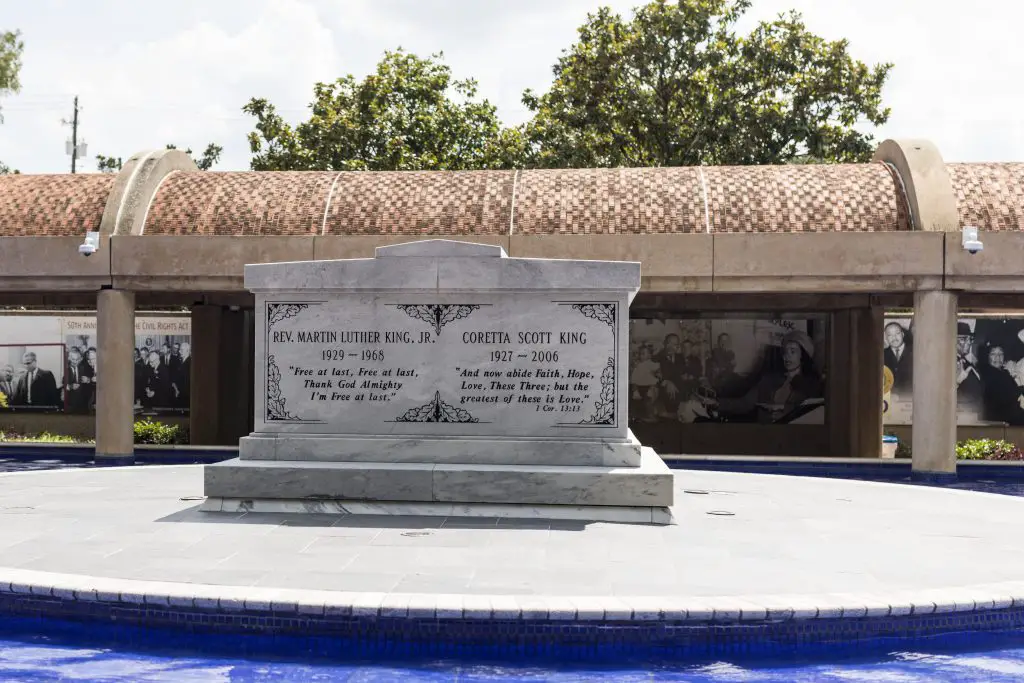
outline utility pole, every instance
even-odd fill
[[[71,125],[72,129],[72,136],[70,141],[66,143],[66,151],[71,157],[71,174],[76,173],[77,160],[79,156],[84,157],[86,153],[87,146],[84,142],[79,145],[77,132],[79,120],[79,115],[78,96],[76,95],[73,102],[73,116],[71,121],[62,120],[62,125]]]
[[[71,172],[73,175],[76,171],[77,149],[78,108],[78,96],[74,96],[72,127],[72,144],[71,167]]]

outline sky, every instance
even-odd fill
[[[254,121],[240,110],[251,97],[266,97],[290,123],[305,119],[314,83],[352,74],[360,78],[373,70],[385,50],[401,47],[422,56],[442,52],[456,79],[474,77],[481,95],[496,105],[502,121],[512,126],[529,118],[520,98],[526,87],[542,93],[551,82],[551,70],[562,51],[574,42],[577,28],[602,4],[628,16],[638,0],[245,0],[176,0],[164,3],[129,0],[0,0],[0,30],[21,29],[25,45],[20,93],[1,99],[0,160],[24,173],[64,173],[71,168],[65,149],[74,95],[80,96],[80,136],[87,144],[87,157],[79,162],[79,172],[94,172],[96,154],[125,157],[170,143],[200,151],[211,141],[223,145],[224,155],[214,170],[248,170],[250,154],[246,137]],[[755,0],[741,28],[792,9],[801,12],[809,29],[828,39],[848,38],[852,56],[868,63],[894,62],[883,100],[893,111],[888,123],[872,132],[876,138],[924,138],[935,142],[946,161],[1024,161],[1024,52],[1019,31],[1024,22],[1024,3],[1014,0],[982,0],[967,4],[945,0]]]

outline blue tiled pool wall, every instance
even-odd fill
[[[671,469],[737,472],[901,482],[912,482],[910,459],[903,459],[881,462],[876,460],[867,462],[833,461],[822,459],[794,461],[768,458],[742,459],[709,457],[681,460],[667,454],[666,461]],[[47,443],[0,444],[0,461],[38,461],[42,470],[46,466],[57,467],[64,463],[80,466],[94,466],[94,448],[90,445],[53,447]],[[210,464],[237,457],[237,450],[229,447],[172,447],[148,446],[136,449],[134,459],[138,465],[173,464]],[[960,481],[995,480],[1024,480],[1024,463],[991,463],[972,461],[959,463],[955,479]],[[946,483],[952,479],[945,477],[932,483]]]
[[[899,460],[884,464],[876,461],[860,462],[831,462],[825,459],[802,461],[764,459],[752,460],[737,460],[725,458],[703,458],[699,460],[686,460],[670,459],[666,461],[670,468],[681,470],[715,471],[854,479],[861,479],[877,481],[913,482],[910,460]],[[1024,480],[1024,462],[1011,464],[1001,463],[997,464],[976,462],[958,463],[957,471],[953,479],[961,481],[995,480]]]
[[[302,653],[329,658],[352,656],[473,657],[534,660],[540,658],[602,660],[651,657],[676,660],[729,659],[828,656],[839,650],[855,656],[884,653],[895,647],[980,647],[987,640],[1021,632],[1024,627],[1024,606],[983,611],[887,617],[765,621],[734,624],[656,621],[636,622],[575,622],[534,620],[442,619],[314,615],[258,610],[205,610],[151,605],[68,600],[36,595],[0,593],[0,623],[15,623],[33,633],[87,623],[108,632],[108,645],[140,646],[157,640],[201,650],[209,636],[226,636],[232,652],[274,654]]]
[[[80,466],[95,466],[95,451],[93,445],[54,446],[43,443],[0,444],[0,461],[7,460],[69,463]],[[186,448],[150,446],[143,448],[136,448],[134,458],[135,464],[210,464],[237,457],[237,449],[225,447],[192,447]]]

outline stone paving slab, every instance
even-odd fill
[[[944,613],[1024,606],[1024,498],[892,484],[735,473],[677,472],[674,527],[534,520],[427,518],[201,512],[202,465],[28,472],[0,475],[0,593],[22,593],[85,601],[143,603],[211,609],[324,614],[564,620],[731,622]]]

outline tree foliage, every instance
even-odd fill
[[[254,97],[242,110],[256,118],[255,129],[249,136],[253,170],[449,170],[511,167],[522,163],[523,143],[521,130],[503,128],[491,103],[477,99],[477,84],[473,79],[453,80],[450,68],[442,63],[443,54],[424,58],[399,50],[386,53],[374,72],[359,82],[350,74],[330,83],[316,83],[309,119],[294,126],[287,124],[268,100]]]
[[[183,151],[192,156],[199,170],[205,171],[209,170],[218,162],[223,151],[223,147],[210,142],[198,160],[193,154],[191,147]],[[123,166],[123,161],[121,157],[109,157],[102,155],[96,155],[97,167],[98,171],[106,173],[112,173],[120,171]],[[167,144],[165,149],[177,149],[176,145],[171,144]]]
[[[21,87],[20,74],[22,63],[21,59],[24,47],[20,31],[9,31],[0,31],[0,97],[19,92]],[[18,172],[0,161],[0,175]],[[3,121],[2,112],[0,112],[0,122]]]
[[[122,157],[110,157],[98,154],[95,157],[97,164],[97,170],[103,173],[114,173],[120,171],[123,165]]]
[[[202,154],[197,159],[190,148],[184,150],[186,154],[192,157],[196,164],[199,170],[208,171],[219,161],[223,151],[223,147],[214,143],[209,143]],[[167,144],[165,149],[178,149],[175,145],[171,144]]]
[[[637,9],[630,22],[605,7],[588,16],[576,43],[565,52],[553,69],[555,78],[549,92],[539,96],[527,90],[523,100],[535,117],[525,126],[533,164],[546,167],[647,166],[785,163],[802,156],[835,162],[862,161],[870,157],[874,140],[854,127],[865,121],[878,126],[888,119],[889,109],[881,107],[881,91],[892,64],[867,65],[849,56],[847,40],[828,41],[809,32],[795,11],[758,24],[749,35],[738,35],[734,26],[750,5],[750,0],[657,0]]]

